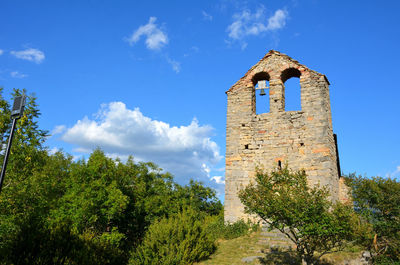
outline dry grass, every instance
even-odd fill
[[[265,256],[261,251],[261,246],[255,243],[259,241],[260,232],[255,232],[255,233],[230,240],[220,240],[218,243],[218,248],[216,252],[207,260],[206,260],[196,264],[201,265],[230,265],[243,264],[242,259],[243,258],[251,256]],[[245,263],[247,264],[260,264],[256,258],[254,263]]]
[[[333,264],[340,264],[344,262],[345,261],[357,259],[361,255],[362,251],[362,249],[360,248],[354,248],[354,249],[338,252],[336,252],[324,255],[322,258],[322,260],[328,263]]]
[[[218,243],[218,250],[208,259],[195,265],[243,265],[241,264],[258,265],[280,265],[278,264],[287,265],[292,264],[294,265],[301,264],[297,258],[294,251],[275,249],[271,249],[267,246],[258,243],[260,239],[260,232],[256,232],[249,235],[230,240],[220,240]],[[344,261],[356,259],[361,253],[361,249],[354,248],[347,251],[333,253],[325,255],[321,263],[325,265],[331,264],[335,265],[344,263]],[[242,259],[248,257],[256,257],[256,256],[260,258],[254,258],[252,262],[243,263]]]

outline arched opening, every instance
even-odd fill
[[[268,73],[264,72],[261,72],[254,75],[253,79],[252,79],[255,91],[255,112],[256,114],[267,113],[270,111],[269,88],[269,81],[270,77]]]
[[[294,68],[289,68],[285,70],[284,70],[281,75],[281,79],[284,84],[285,102],[285,111],[297,111],[301,110],[301,93],[300,78],[301,74],[299,70]]]

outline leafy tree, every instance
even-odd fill
[[[200,182],[190,180],[189,184],[185,186],[176,186],[176,200],[179,204],[178,208],[182,209],[187,206],[189,206],[199,212],[205,213],[209,215],[218,215],[223,209],[221,202],[217,199],[216,195],[216,191],[211,188],[205,186]]]
[[[10,172],[5,180],[4,186],[10,185],[13,180],[24,178],[32,174],[33,169],[38,167],[44,164],[45,150],[46,149],[43,145],[48,135],[47,131],[39,129],[38,122],[40,115],[36,101],[36,97],[33,95],[28,95],[24,112],[21,118],[17,120],[16,129],[13,140],[10,157],[7,168]],[[2,149],[4,149],[10,135],[11,129],[11,108],[7,101],[2,96],[2,89],[0,89],[0,128]],[[15,89],[12,94],[13,98],[21,95],[27,91],[23,90]],[[18,172],[18,175],[12,175],[14,172]],[[4,154],[2,151],[2,160]]]
[[[23,116],[17,121],[17,128],[14,137],[10,158],[8,162],[7,173],[3,185],[2,193],[0,195],[0,262],[7,263],[28,264],[31,257],[30,253],[37,252],[39,246],[34,244],[35,241],[45,237],[46,233],[42,233],[43,229],[42,217],[52,204],[54,200],[58,195],[58,191],[53,188],[57,180],[51,176],[41,174],[42,170],[47,169],[46,163],[55,165],[61,162],[56,159],[52,160],[47,160],[47,152],[43,146],[47,132],[38,128],[37,120],[40,114],[37,109],[36,98],[32,95],[28,97],[27,102]],[[9,137],[11,127],[10,112],[11,114],[10,106],[0,94],[0,130],[2,147],[4,147]],[[18,90],[14,90],[13,97],[21,95],[22,91]],[[14,256],[17,261],[12,262],[8,259]],[[53,168],[56,172],[59,169]]]
[[[367,178],[351,174],[347,179],[347,183],[351,188],[354,202],[357,210],[365,221],[369,222],[372,226],[372,231],[358,238],[360,243],[371,250],[376,255],[375,260],[389,260],[390,265],[400,261],[400,182],[395,179],[378,177]]]
[[[151,224],[142,243],[132,255],[129,264],[134,265],[156,265],[160,264],[167,265],[185,265],[194,263],[210,256],[216,249],[214,239],[211,234],[207,233],[206,226],[204,223],[204,215],[202,216],[197,212],[191,208],[187,208],[180,212],[167,218],[164,218]]]
[[[87,160],[73,161],[72,157],[61,152],[50,155],[43,144],[47,136],[47,132],[39,129],[37,120],[40,114],[34,96],[29,96],[23,117],[19,119],[2,192],[0,196],[0,264],[127,264],[131,253],[142,241],[148,228],[157,220],[174,215],[189,207],[199,215],[216,214],[223,208],[213,190],[193,181],[188,186],[182,186],[174,182],[170,173],[163,173],[154,163],[134,163],[132,157],[125,162],[109,158],[100,150],[95,150]],[[0,96],[0,132],[1,144],[5,143],[10,132],[10,105]],[[21,91],[15,90],[14,95],[21,95]]]
[[[120,248],[127,236],[119,230],[119,226],[123,218],[130,198],[120,190],[118,183],[126,184],[122,179],[124,176],[117,174],[117,164],[111,159],[106,157],[99,149],[92,153],[87,162],[82,160],[72,164],[69,169],[69,176],[65,182],[65,191],[63,195],[58,201],[58,207],[51,210],[47,219],[47,225],[52,235],[63,234],[67,233],[71,237],[77,239],[70,244],[66,242],[65,249],[70,249],[70,252],[64,253],[68,258],[68,263],[79,264],[119,264],[123,263],[124,257],[124,247]],[[76,240],[83,246],[81,251],[76,251]],[[135,222],[134,218],[131,222]]]
[[[172,176],[167,173],[163,174],[153,163],[141,163],[135,164],[131,157],[126,163],[106,157],[102,150],[95,150],[90,156],[87,162],[82,160],[71,165],[64,196],[59,200],[59,207],[51,211],[48,222],[52,231],[70,228],[70,233],[81,240],[85,246],[90,246],[92,252],[88,251],[86,256],[72,256],[68,254],[76,264],[85,263],[89,254],[93,253],[89,260],[98,264],[122,264],[127,262],[130,250],[141,242],[148,227],[158,219],[179,213],[183,208],[191,207],[198,215],[207,214],[210,209],[216,209],[220,206],[220,202],[216,200],[214,191],[203,186],[199,183],[192,182],[187,186],[181,186],[173,182]]]
[[[296,251],[299,257],[303,259],[307,264],[312,264],[324,254],[342,249],[346,241],[352,238],[354,218],[351,207],[338,202],[334,204],[329,200],[329,193],[327,187],[310,187],[307,183],[307,177],[304,171],[292,172],[286,167],[281,170],[273,171],[269,174],[258,171],[255,180],[257,182],[250,184],[239,193],[239,197],[245,206],[245,211],[251,214],[255,214],[263,220],[269,225],[269,229],[277,229],[286,235],[297,247]]]

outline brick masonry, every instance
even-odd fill
[[[225,221],[233,222],[239,219],[249,217],[244,214],[244,209],[237,195],[239,190],[248,184],[254,176],[256,167],[262,168],[267,172],[277,168],[279,161],[283,165],[288,164],[291,169],[295,170],[304,169],[308,176],[310,185],[319,184],[328,186],[333,200],[341,199],[346,196],[346,189],[338,173],[336,148],[333,134],[330,102],[329,95],[329,83],[326,76],[310,69],[284,54],[271,50],[238,81],[226,93],[228,97],[227,112],[226,141],[226,176],[225,199]],[[292,77],[299,78],[301,90],[301,111],[285,111],[285,81]],[[269,113],[256,114],[256,96],[255,85],[262,80],[269,81],[269,95],[270,109]]]

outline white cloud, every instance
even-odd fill
[[[400,178],[400,166],[397,166],[396,170],[391,174],[394,178],[395,177],[399,176]]]
[[[212,21],[213,20],[213,16],[204,11],[202,11],[203,19],[208,21]]]
[[[156,163],[162,168],[174,174],[180,182],[184,182],[191,178],[210,183],[208,165],[214,165],[222,159],[218,145],[210,139],[213,130],[211,126],[205,125],[201,126],[195,118],[188,126],[172,126],[167,123],[144,116],[137,107],[133,110],[127,109],[125,104],[121,102],[112,102],[102,106],[95,119],[85,118],[79,121],[62,135],[61,139],[66,142],[77,145],[76,152],[89,152],[98,146],[111,156],[118,156],[123,159],[132,154],[137,161],[152,161]]]
[[[28,76],[28,75],[21,73],[17,71],[14,71],[10,73],[11,77],[16,78],[24,78]]]
[[[54,135],[62,133],[66,130],[66,126],[64,125],[58,125],[52,130],[51,135]]]
[[[166,55],[167,62],[171,65],[173,70],[177,73],[179,73],[181,69],[181,65],[180,62],[176,61],[172,59],[167,56]]]
[[[149,22],[145,25],[140,26],[127,40],[128,41],[130,45],[132,45],[139,41],[142,36],[146,36],[145,44],[146,42],[146,47],[151,50],[159,50],[160,48],[168,43],[168,38],[167,34],[160,29],[156,23],[155,25],[155,23],[157,19],[156,17],[150,17]]]
[[[17,58],[34,62],[39,64],[40,63],[45,59],[45,56],[43,52],[37,49],[29,48],[28,49],[20,51],[11,51],[10,53],[16,57]]]
[[[267,28],[269,30],[275,30],[283,28],[286,24],[286,20],[288,15],[287,11],[280,9],[278,9],[273,16],[268,19],[268,23]]]
[[[288,15],[288,12],[282,9],[278,9],[272,16],[266,19],[265,11],[265,7],[261,7],[254,13],[248,10],[243,10],[241,13],[237,13],[233,15],[234,22],[228,26],[227,31],[230,38],[234,40],[240,40],[250,35],[258,35],[265,32],[277,30],[282,28],[285,26]]]
[[[225,184],[225,178],[221,176],[215,176],[210,179],[213,180],[218,184]]]
[[[211,176],[210,175],[211,170],[210,170],[209,166],[204,163],[201,165],[203,171],[206,173],[207,177]]]
[[[387,172],[385,175],[386,178],[399,178],[400,180],[400,165],[398,166],[397,166],[395,170],[390,172]]]
[[[48,151],[49,155],[53,155],[59,151],[60,151],[60,149],[56,147],[54,147]]]
[[[0,49],[0,54],[1,56],[4,52],[4,50]]]
[[[166,33],[162,31],[160,27],[155,23],[157,19],[156,17],[150,17],[148,23],[139,27],[130,37],[126,38],[130,45],[133,45],[140,40],[142,36],[145,36],[146,47],[151,50],[160,50],[164,45],[168,44],[168,37]],[[177,73],[179,73],[181,69],[181,64],[177,61],[172,59],[167,55],[163,55],[163,56],[171,66],[173,70]]]

